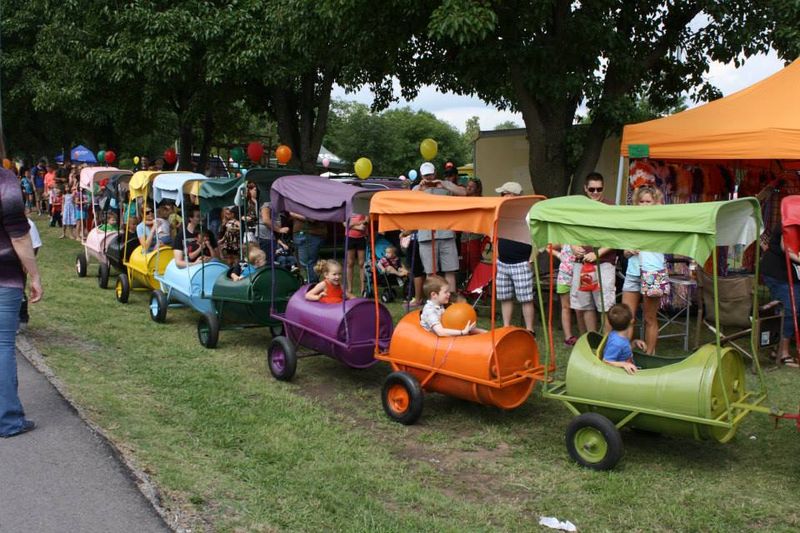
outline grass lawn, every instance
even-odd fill
[[[163,326],[150,321],[146,307],[147,293],[133,292],[128,306],[117,303],[112,290],[100,290],[96,283],[96,265],[90,267],[90,277],[78,279],[73,268],[79,243],[55,238],[59,233],[37,217],[44,243],[39,255],[46,298],[33,307],[29,336],[80,404],[148,472],[161,489],[168,508],[181,511],[194,530],[245,531],[307,531],[340,530],[417,531],[546,530],[537,524],[541,515],[571,520],[582,531],[658,530],[733,531],[747,529],[797,531],[800,525],[796,496],[800,493],[800,435],[786,422],[776,432],[768,416],[749,416],[734,441],[725,445],[622,432],[627,454],[614,472],[600,473],[579,468],[567,457],[563,434],[571,415],[558,403],[541,399],[538,389],[523,406],[509,413],[433,394],[426,396],[423,415],[417,426],[405,427],[388,420],[380,405],[380,388],[389,366],[381,363],[366,371],[352,371],[325,357],[302,358],[292,383],[275,382],[266,370],[265,355],[269,334],[266,330],[222,331],[218,350],[204,350],[196,340],[196,313],[172,308]],[[793,411],[797,407],[799,375],[795,370],[779,369],[766,372],[772,403]],[[562,368],[569,353],[559,348]],[[35,419],[37,406],[25,406]]]

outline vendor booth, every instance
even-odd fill
[[[664,192],[665,203],[672,204],[725,200],[746,196],[757,196],[762,208],[765,232],[760,239],[764,244],[780,222],[780,201],[785,195],[800,194],[800,181],[796,170],[800,168],[800,108],[797,104],[797,89],[800,85],[800,59],[773,75],[745,89],[725,97],[671,116],[627,126],[623,130],[616,200],[618,204],[629,204],[633,190],[643,185],[654,185]],[[755,245],[721,250],[717,274],[723,277],[736,275],[752,277]],[[686,287],[673,287],[673,294],[663,300],[664,307],[673,307],[677,297],[690,306],[689,294],[695,284],[690,281]],[[691,274],[689,265],[678,262],[672,271],[679,277]],[[705,270],[710,273],[711,265],[705,265]],[[627,167],[628,179],[622,179]]]

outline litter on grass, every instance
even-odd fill
[[[541,516],[538,524],[548,527],[548,528],[571,532],[576,532],[577,530],[576,526],[569,521],[561,521],[555,517],[547,517]]]

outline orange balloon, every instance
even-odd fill
[[[445,311],[442,316],[441,323],[445,328],[458,329],[464,329],[469,321],[474,324],[477,320],[477,315],[475,310],[470,304],[463,302],[450,305]]]
[[[279,163],[283,165],[287,164],[291,160],[292,152],[291,148],[285,145],[279,145],[276,150],[276,157]]]
[[[12,165],[12,163],[9,159],[5,158],[4,158],[2,162],[4,168],[7,169],[11,169]]]

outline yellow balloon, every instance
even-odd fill
[[[430,138],[426,138],[421,142],[420,147],[420,152],[425,160],[429,161],[436,157],[438,150],[438,145],[436,141]]]
[[[133,159],[133,161],[134,165],[138,165],[140,161],[140,158],[138,156],[134,156]]]
[[[355,162],[355,172],[358,177],[363,180],[368,178],[371,174],[373,169],[371,161],[368,158],[362,157]]]

